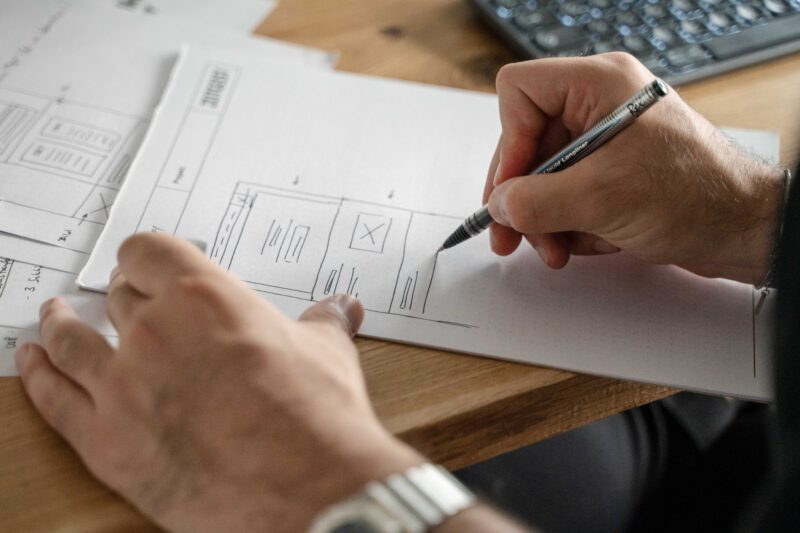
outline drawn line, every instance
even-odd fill
[[[402,257],[400,265],[398,270],[395,284],[390,301],[389,311],[391,311],[395,295],[397,291],[397,287],[399,283],[399,278],[402,271],[403,265],[405,258],[406,248],[409,231],[414,216],[414,212],[411,212],[403,241]]]
[[[275,219],[273,219],[270,226],[268,231],[265,237],[264,242],[261,249],[261,255],[263,256],[267,242],[271,233],[275,223]]]
[[[432,286],[435,274],[436,267],[438,259],[438,253],[434,257],[434,261],[429,284],[426,293],[425,298],[423,304],[422,313],[424,314],[425,312],[429,294]]]

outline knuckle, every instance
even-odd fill
[[[153,241],[153,235],[149,233],[138,233],[126,238],[120,246],[118,253],[118,259],[129,258],[133,258],[142,252],[142,250],[148,248]]]
[[[515,184],[507,191],[506,203],[507,215],[512,228],[518,231],[525,233],[534,231],[537,218],[536,207],[528,199],[523,187]]]
[[[502,66],[498,71],[496,78],[496,87],[499,92],[501,88],[506,88],[514,84],[513,80],[516,78],[516,73],[519,68],[519,63],[510,63]]]
[[[193,273],[180,276],[169,283],[167,294],[172,294],[179,298],[194,300],[209,300],[213,301],[219,299],[220,295],[219,290],[216,283],[206,275]]]
[[[48,350],[50,354],[54,359],[61,360],[65,354],[74,351],[79,344],[79,340],[78,335],[70,322],[61,322],[51,325],[47,336]]]

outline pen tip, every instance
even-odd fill
[[[437,255],[446,248],[443,247],[445,246],[441,246],[436,252]]]

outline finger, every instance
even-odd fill
[[[554,174],[536,175],[513,178],[496,187],[488,202],[489,211],[496,223],[511,227],[522,234],[533,234],[554,233],[566,231],[589,231],[595,214],[591,208],[593,201],[589,187],[589,179],[576,173],[579,165]]]
[[[112,279],[110,283],[106,303],[108,316],[115,327],[121,336],[126,336],[127,332],[127,327],[134,312],[138,308],[149,299],[132,287],[127,281],[123,274],[117,274]]]
[[[521,241],[522,235],[518,232],[509,227],[498,224],[492,224],[490,227],[490,244],[493,252],[501,256],[505,256],[510,254],[516,250]]]
[[[495,187],[511,177],[528,174],[538,153],[540,136],[545,132],[548,116],[526,96],[519,86],[519,80],[510,78],[506,73],[515,67],[511,65],[503,68],[498,74],[497,81],[497,86],[502,134],[498,165],[492,182]]]
[[[499,163],[500,152],[502,141],[502,135],[501,135],[493,155],[488,171],[483,194],[482,204],[485,205],[493,188],[494,177]]]
[[[40,334],[42,342],[52,364],[62,372],[88,390],[97,378],[102,366],[109,358],[113,351],[104,338],[92,328],[82,322],[66,302],[59,298],[53,298],[42,305],[40,312]]]
[[[570,250],[568,240],[564,234],[553,233],[551,234],[538,234],[526,235],[526,240],[532,245],[539,255],[543,263],[550,268],[557,269],[563,268],[568,262],[570,257]]]
[[[167,235],[156,233],[141,233],[128,238],[121,246],[118,252],[119,269],[132,287],[145,296],[154,296],[162,292],[179,277],[212,272],[219,273],[218,268],[206,258],[200,250],[189,242]]]
[[[525,98],[533,102],[542,113],[551,117],[560,117],[566,127],[575,135],[582,133],[592,124],[613,110],[620,102],[628,98],[652,78],[652,74],[632,56],[622,53],[613,53],[585,58],[548,58],[511,64],[501,70],[508,85],[519,87]]]
[[[343,294],[338,294],[327,298],[309,307],[301,316],[299,320],[305,322],[313,322],[329,324],[339,328],[349,336],[354,336],[357,332],[364,318],[364,310],[362,305],[359,300],[349,295]]]
[[[81,441],[89,432],[90,419],[94,411],[92,400],[88,393],[53,366],[43,348],[34,344],[26,344],[19,348],[15,355],[16,364],[24,387],[33,404],[50,426],[63,436],[74,447],[79,450]]]
[[[620,251],[620,248],[593,234],[581,232],[571,232],[568,236],[570,253],[574,255],[599,255],[615,253]]]

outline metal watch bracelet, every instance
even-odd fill
[[[361,493],[329,507],[317,516],[309,529],[309,533],[333,533],[339,531],[365,531],[381,533],[422,533],[439,525],[446,520],[476,503],[476,496],[445,469],[438,465],[427,463],[409,469],[405,472],[392,475],[383,482],[371,481]]]

